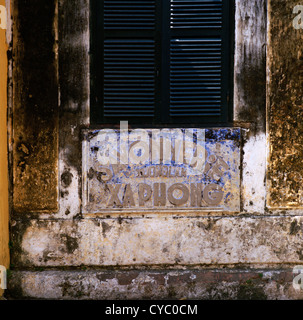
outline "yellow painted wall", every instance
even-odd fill
[[[0,29],[0,265],[4,265],[7,269],[9,266],[9,245],[8,218],[9,214],[8,201],[8,174],[7,151],[7,79],[7,57],[6,53],[7,49],[6,38],[6,33],[4,29]],[[0,0],[0,5],[5,5],[5,0]],[[0,289],[0,297],[2,293]]]

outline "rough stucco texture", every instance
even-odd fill
[[[134,270],[130,271],[67,271],[63,272],[57,271],[14,271],[10,284],[11,288],[10,293],[17,297],[24,297],[40,299],[84,299],[97,300],[116,299],[120,300],[131,299],[175,299],[184,300],[189,299],[210,300],[250,300],[281,299],[302,299],[303,293],[294,289],[292,285],[293,275],[289,269],[271,271],[267,270],[216,270],[181,270],[159,271],[155,270],[145,271]]]
[[[265,71],[266,65],[266,0],[236,0],[236,19],[235,27],[236,31],[235,42],[235,72],[234,85],[235,89],[234,96],[234,119],[237,121],[252,123],[250,127],[253,132],[265,132],[266,94],[266,75]]]
[[[293,9],[299,2],[295,0],[271,0],[269,7],[268,56],[268,122],[269,142],[270,146],[269,151],[269,157],[268,178],[269,184],[268,203],[269,207],[302,207],[303,203],[303,186],[302,182],[303,176],[302,166],[303,152],[303,106],[302,101],[303,89],[302,85],[303,75],[303,53],[302,48],[303,34],[302,29],[296,30],[293,26],[293,19],[297,16],[293,14]]]
[[[58,194],[58,96],[57,61],[55,50],[55,20],[56,4],[51,1],[43,4],[38,0],[34,0],[26,2],[20,0],[14,2],[14,72],[13,76],[14,84],[14,151],[14,161],[13,168],[14,180],[13,201],[15,211],[21,211],[36,212],[57,210]],[[40,30],[34,33],[33,30]]]

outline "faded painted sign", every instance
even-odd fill
[[[83,145],[83,213],[96,213],[120,211],[147,211],[202,210],[209,210],[237,212],[240,208],[240,129],[142,129],[130,130],[121,128],[120,130],[105,130],[85,131]]]

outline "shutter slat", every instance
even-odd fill
[[[222,0],[207,1],[205,0],[171,0],[170,15],[170,27],[173,28],[221,28],[223,21],[223,16],[222,12],[223,8],[222,4]]]
[[[126,1],[108,0],[104,0],[104,29],[114,29],[119,30],[130,29],[134,29],[136,30],[141,29],[145,30],[154,29],[155,25],[155,0],[133,1]]]

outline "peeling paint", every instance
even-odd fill
[[[17,255],[13,255],[14,264],[20,268],[38,267],[89,266],[101,266],[180,265],[184,266],[207,265],[211,266],[241,264],[247,265],[294,264],[300,264],[301,258],[303,229],[294,226],[295,220],[298,226],[302,224],[303,217],[260,217],[256,218],[234,217],[209,218],[205,217],[195,218],[191,217],[175,219],[168,217],[153,219],[138,218],[134,219],[122,219],[119,223],[118,219],[102,219],[99,225],[92,219],[47,221],[41,222],[32,220],[22,233],[18,224],[13,228],[13,232],[20,240],[15,239],[16,243],[20,242],[20,250]]]
[[[224,271],[217,269],[213,270],[163,271],[152,270],[148,271],[46,271],[39,272],[19,271],[13,272],[9,294],[13,297],[21,296],[32,299],[95,300],[125,300],[129,299],[136,300],[166,299],[187,300],[278,300],[285,300],[302,299],[302,292],[295,291],[292,286],[292,272],[288,269],[283,269],[271,271],[261,269]],[[50,289],[45,291],[45,287]]]
[[[230,206],[205,207],[204,211],[188,206],[180,210],[181,204],[173,199],[167,211],[152,207],[138,212],[133,209],[130,189],[120,175],[114,178],[125,187],[112,202],[123,202],[122,191],[127,194],[127,208],[105,208],[98,199],[100,187],[104,184],[104,175],[91,159],[98,148],[92,143],[102,128],[89,127],[89,0],[79,0],[76,5],[68,0],[58,0],[42,6],[35,1],[25,5],[19,0],[14,3],[14,99],[13,103],[14,139],[12,156],[14,160],[14,215],[11,224],[11,257],[15,270],[12,285],[12,295],[35,298],[89,299],[102,298],[200,298],[267,299],[303,297],[292,290],[289,270],[278,276],[275,270],[301,263],[303,258],[301,195],[301,89],[301,32],[292,30],[291,7],[295,1],[271,0],[268,7],[265,0],[235,0],[234,122],[231,128],[209,128],[207,140],[214,140],[209,154],[219,145],[227,157],[226,164],[233,161],[232,179],[224,180],[235,182],[226,189],[235,195],[235,202]],[[262,279],[244,271],[233,273],[238,266],[249,269],[258,268],[264,275]],[[267,32],[270,38],[267,44],[268,59],[267,92],[266,87],[266,42]],[[133,202],[148,200],[138,193]],[[267,96],[267,132],[265,132],[266,92]],[[156,187],[160,189],[165,177],[160,177]],[[36,268],[47,268],[45,272],[32,271]],[[233,138],[241,127],[241,137]],[[98,268],[108,268],[108,272],[98,272]],[[89,268],[88,272],[80,272],[80,268]],[[224,268],[229,268],[230,274],[225,275]],[[267,10],[270,19],[267,30]],[[42,292],[43,285],[50,289]],[[123,274],[122,269],[140,269],[129,270]],[[129,174],[134,175],[136,171],[132,169]],[[151,272],[156,267],[160,272]],[[32,28],[26,29],[33,22]]]

